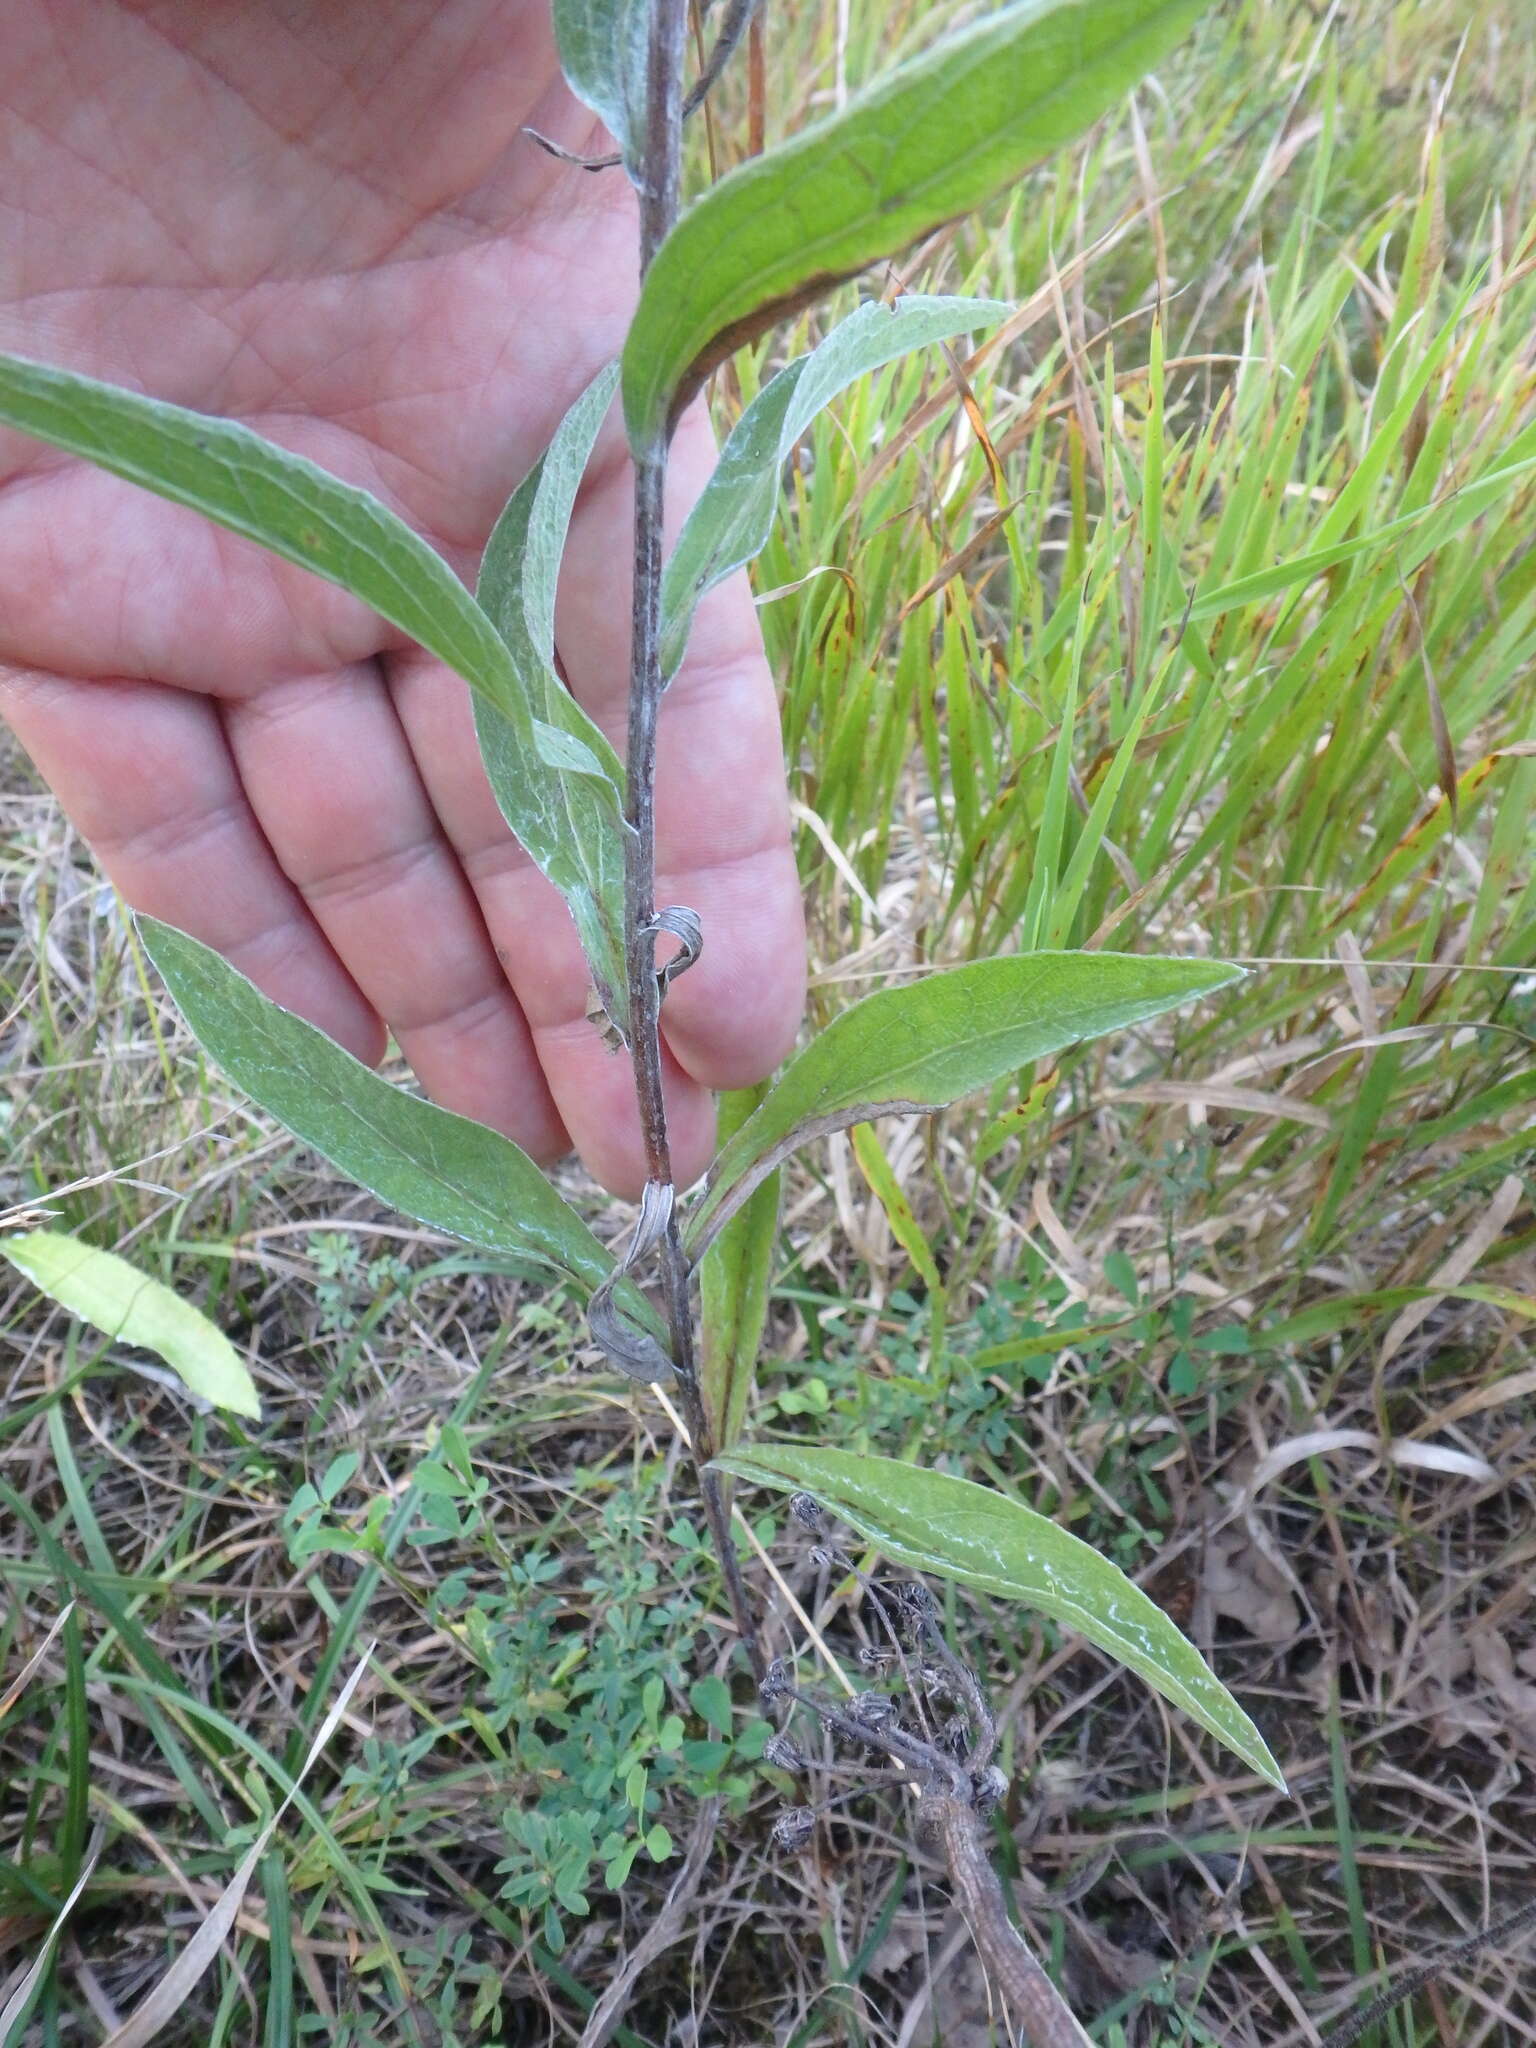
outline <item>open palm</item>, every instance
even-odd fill
[[[0,0],[0,40],[13,58],[0,121],[0,182],[10,202],[0,247],[0,346],[235,419],[381,497],[471,579],[493,520],[574,397],[620,346],[635,292],[635,225],[623,176],[559,166],[520,133],[526,122],[580,151],[605,140],[560,84],[543,0],[143,0]],[[546,1160],[573,1144],[607,1185],[633,1190],[644,1173],[631,1079],[584,1018],[587,976],[564,905],[510,838],[480,769],[466,686],[350,596],[175,507],[22,437],[0,432],[0,708],[128,900],[216,946],[265,990],[373,1060],[391,1032],[435,1100],[496,1125]],[[703,1169],[711,1137],[709,1089],[758,1079],[788,1049],[801,1008],[803,946],[774,702],[748,596],[734,584],[708,600],[663,711],[658,778],[658,898],[699,908],[707,937],[702,963],[674,986],[665,1011],[669,1111],[679,1179]],[[623,748],[632,481],[612,422],[577,506],[556,616],[560,657],[576,695]],[[682,428],[670,482],[674,525],[711,461],[708,427],[694,416]]]

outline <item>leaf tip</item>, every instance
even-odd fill
[[[1245,1758],[1262,1777],[1284,1796],[1290,1797],[1288,1784],[1282,1771],[1257,1729],[1253,1727],[1252,1740]]]
[[[244,1377],[244,1385],[231,1392],[230,1397],[214,1404],[218,1407],[256,1422],[261,1421],[261,1403],[254,1383],[247,1373]]]

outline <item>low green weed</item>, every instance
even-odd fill
[[[410,1263],[385,1251],[366,1258],[357,1237],[341,1231],[315,1231],[308,1239],[308,1254],[316,1272],[312,1294],[324,1329],[330,1335],[346,1334],[356,1329],[362,1311],[410,1284]]]

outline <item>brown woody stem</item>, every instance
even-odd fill
[[[935,1792],[923,1798],[918,1810],[918,1826],[941,1845],[957,1903],[968,1922],[977,1951],[1019,2022],[1028,2048],[1093,2048],[1090,2039],[1022,1937],[1008,1913],[1001,1882],[988,1857],[981,1823],[968,1801]]]
[[[649,1179],[661,1186],[673,1185],[662,1076],[659,1024],[661,993],[656,977],[654,796],[657,727],[662,687],[659,648],[663,518],[667,441],[663,435],[635,453],[635,540],[627,749],[625,890],[629,1037]],[[687,1261],[675,1219],[669,1222],[662,1251],[664,1295],[679,1396],[696,1463],[706,1518],[736,1624],[757,1678],[762,1678],[762,1661],[719,1478],[705,1469],[714,1449],[697,1379]],[[648,58],[646,145],[639,192],[642,278],[676,219],[679,200],[686,0],[654,0]]]

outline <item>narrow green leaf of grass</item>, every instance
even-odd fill
[[[261,1861],[261,1874],[269,1933],[267,1982],[263,2025],[264,2048],[290,2048],[296,2037],[295,1961],[293,1951],[290,1895],[282,1850],[270,1850]]]
[[[1412,510],[1354,538],[1300,553],[1277,566],[1248,575],[1197,596],[1187,612],[1192,624],[1251,604],[1316,579],[1330,569],[1380,549],[1386,543],[1413,532],[1416,543],[1395,560],[1397,573],[1405,577],[1536,468],[1536,456],[1511,462],[1465,486],[1443,502]]]
[[[248,2015],[240,2014],[244,2032],[236,2032],[236,2020],[242,2005],[249,2002],[250,1984],[244,1966],[245,1958],[242,1953],[239,1968],[225,1967],[223,1986],[205,2048],[234,2048],[235,2043],[249,2040],[251,2022]]]
[[[846,1982],[856,1985],[871,1968],[905,1899],[910,1867],[906,1856],[896,1858],[894,1872],[880,1907],[870,1923],[869,1930],[856,1953],[849,1960],[846,1967]]]
[[[1276,1347],[1309,1344],[1343,1329],[1359,1329],[1366,1319],[1425,1300],[1452,1299],[1482,1303],[1516,1319],[1536,1320],[1536,1297],[1480,1282],[1467,1281],[1452,1285],[1400,1287],[1345,1294],[1315,1304],[1291,1316],[1253,1330],[1254,1345]]]
[[[1010,1341],[978,1351],[971,1356],[970,1363],[977,1373],[992,1371],[1004,1366],[1053,1355],[1061,1350],[1092,1343],[1101,1338],[1123,1334],[1132,1328],[1139,1318],[1132,1316],[1105,1323],[1076,1325]]]
[[[0,1478],[0,1504],[28,1528],[56,1583],[100,1613],[135,1664],[158,1684],[165,1698],[182,1697],[176,1675],[140,1629],[120,1598],[117,1586],[106,1583],[102,1575],[86,1573],[26,1500]],[[146,1707],[151,1730],[186,1797],[213,1833],[221,1834],[226,1823],[194,1770],[176,1728],[171,1725],[156,1699]],[[102,1671],[110,1637],[97,1644],[90,1661],[98,1674]],[[217,1760],[218,1747],[210,1743],[207,1753]],[[86,1527],[94,1527],[94,1518],[88,1517]]]
[[[247,1891],[271,1839],[289,1805],[303,1802],[299,1787],[343,1717],[347,1705],[369,1664],[366,1655],[337,1697],[293,1782],[184,1948],[127,2019],[109,2035],[101,2048],[145,2048],[179,2015],[189,1996],[214,1962],[233,1927]],[[314,1815],[311,1822],[324,1834],[323,1826]],[[337,1851],[340,1868],[348,1867]]]
[[[779,1175],[769,1174],[723,1229],[700,1263],[702,1358],[700,1376],[701,1393],[717,1447],[727,1450],[740,1434],[756,1370],[767,1309],[773,1255],[778,1237]],[[769,1083],[731,1092],[720,1097],[718,1126],[721,1143],[726,1142],[762,1101]]]
[[[901,1189],[886,1152],[871,1124],[858,1124],[851,1131],[851,1145],[859,1168],[885,1215],[894,1237],[905,1251],[928,1293],[930,1362],[935,1364],[943,1354],[947,1309],[945,1285],[930,1244],[920,1228],[910,1201]]]
[[[103,1842],[99,1837],[93,1844],[85,1865],[47,1933],[40,1949],[0,2010],[0,2048],[22,2048],[27,2038],[27,2023],[37,1998],[48,1980],[53,1967],[58,1941],[70,1915],[90,1880]]]
[[[64,1810],[60,1828],[58,1848],[63,1882],[73,1885],[83,1866],[87,1838],[90,1785],[90,1718],[86,1688],[86,1672],[78,1606],[73,1604],[66,1618],[64,1633],[65,1671],[64,1734],[67,1768]]]
[[[97,1519],[88,1488],[75,1456],[62,1404],[56,1404],[48,1413],[49,1442],[60,1484],[81,1542],[97,1574],[105,1574],[115,1570],[115,1560]]]
[[[1481,1088],[1441,1115],[1426,1119],[1420,1118],[1392,1133],[1394,1143],[1408,1141],[1419,1147],[1434,1144],[1480,1123],[1491,1123],[1511,1110],[1520,1108],[1536,1098],[1536,1066],[1524,1066],[1520,1070],[1485,1088]],[[1530,815],[1536,815],[1535,804]]]
[[[1314,1244],[1328,1243],[1351,1189],[1364,1164],[1402,1068],[1404,1049],[1400,1044],[1388,1044],[1367,1055],[1368,1065],[1360,1079],[1335,1146],[1333,1165],[1309,1231]]]
[[[1268,1781],[1284,1790],[1284,1779],[1257,1729],[1164,1612],[1117,1568],[1089,1546],[1014,1500],[960,1477],[861,1453],[797,1446],[752,1444],[717,1461],[720,1470],[781,1490],[806,1490],[898,1564],[1035,1608],[1076,1631],[1145,1678]]]
[[[1356,1827],[1350,1792],[1350,1759],[1344,1735],[1339,1699],[1336,1687],[1329,1702],[1327,1729],[1333,1809],[1339,1852],[1338,1864],[1339,1878],[1347,1909],[1355,1976],[1364,1979],[1372,1972],[1374,1957],[1356,1850]]]

